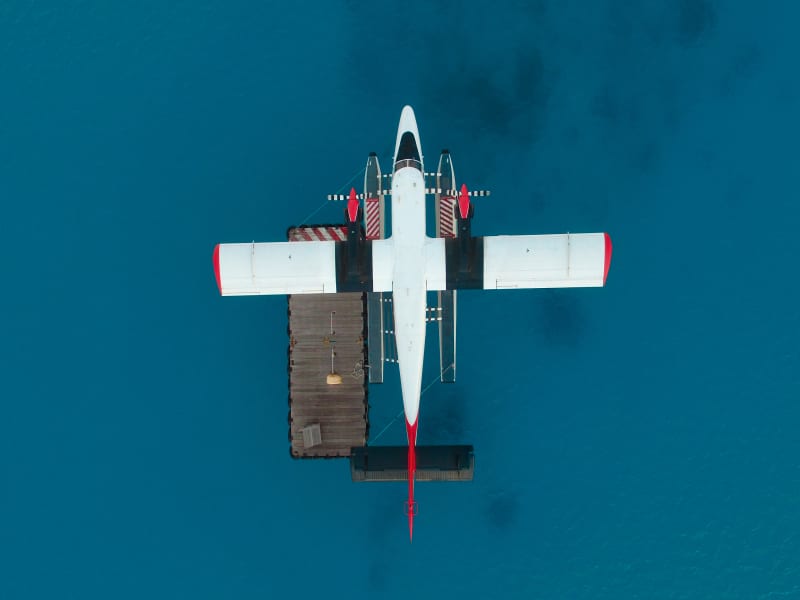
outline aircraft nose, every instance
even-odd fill
[[[401,133],[407,131],[417,132],[417,125],[415,115],[413,109],[409,104],[403,107],[401,114],[398,131]]]
[[[402,110],[398,130],[395,151],[395,170],[409,165],[422,171],[422,155],[417,124],[414,112],[411,106],[406,105]]]

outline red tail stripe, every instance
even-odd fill
[[[413,425],[406,421],[407,434],[408,440],[408,475],[409,491],[408,508],[409,530],[410,540],[413,540],[413,522],[415,506],[414,501],[414,482],[416,466],[416,461],[415,448],[417,432],[418,418]]]

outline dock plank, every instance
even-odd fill
[[[353,447],[364,446],[367,440],[368,416],[365,365],[367,359],[365,341],[365,296],[361,292],[288,296],[289,316],[289,431],[291,442],[291,455],[298,458],[349,457]],[[304,447],[302,429],[314,423],[320,426],[322,442],[310,448]],[[340,385],[328,385],[326,378],[331,369],[331,351],[333,347],[334,353],[334,369],[343,378]],[[331,313],[333,313],[333,332],[331,332]]]

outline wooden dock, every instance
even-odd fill
[[[294,295],[288,297],[289,335],[289,432],[291,443],[291,455],[296,458],[349,457],[353,447],[365,446],[367,440],[368,422],[365,328],[365,296],[361,293],[338,293],[332,294]],[[328,376],[333,371],[341,377],[341,384],[328,384]],[[332,350],[334,354],[332,370],[331,359]]]

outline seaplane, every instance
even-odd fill
[[[408,446],[407,463],[408,499],[405,505],[411,541],[416,511],[415,490],[416,452],[426,330],[431,315],[427,302],[428,293],[454,294],[456,290],[478,289],[493,290],[544,288],[601,287],[606,284],[613,248],[608,233],[570,233],[550,235],[520,235],[472,236],[471,226],[474,210],[472,199],[478,195],[462,185],[457,189],[447,150],[443,152],[437,174],[448,189],[428,189],[417,122],[413,108],[405,105],[399,118],[389,187],[382,193],[391,198],[391,234],[383,239],[369,239],[360,223],[364,213],[360,202],[372,199],[352,188],[346,199],[347,238],[303,242],[221,243],[213,249],[213,263],[217,285],[222,296],[278,294],[333,294],[343,292],[392,292],[393,328]],[[434,237],[426,235],[426,198],[433,192],[450,201],[443,213],[453,234]],[[443,160],[449,176],[442,178]]]

